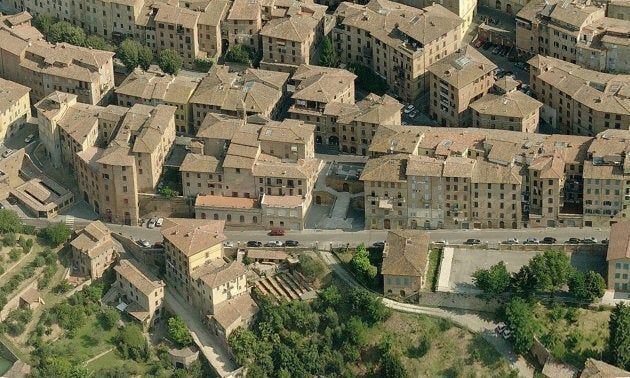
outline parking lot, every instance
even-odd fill
[[[481,249],[465,249],[455,248],[452,256],[448,290],[452,292],[461,293],[478,293],[480,292],[474,285],[472,276],[474,272],[480,269],[488,269],[493,265],[503,260],[509,272],[516,272],[524,265],[528,264],[529,260],[537,254],[543,252],[537,251],[519,251],[515,250],[509,251],[485,250]],[[605,255],[600,253],[582,252],[576,252],[571,254],[571,264],[579,270],[584,271],[593,270],[601,274],[606,278],[606,266]]]

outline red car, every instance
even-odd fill
[[[485,41],[481,39],[477,39],[474,44],[474,47],[477,48],[481,47],[485,42]]]
[[[287,233],[282,229],[272,229],[269,233],[270,236],[283,236]]]

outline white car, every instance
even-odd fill
[[[6,158],[11,155],[14,151],[11,149],[7,149],[6,151],[2,153],[2,157],[5,158]]]
[[[419,114],[417,110],[413,110],[413,111],[409,113],[409,117],[412,118],[414,118]]]
[[[30,143],[34,138],[35,137],[34,134],[31,134],[27,136],[24,141],[26,143]]]
[[[161,227],[163,225],[164,219],[165,218],[160,217],[159,219],[158,217],[155,223],[156,228],[157,227]]]
[[[152,218],[148,221],[147,226],[147,227],[151,229],[156,227],[157,218],[156,220],[156,218]]]
[[[141,239],[137,241],[139,245],[146,248],[150,248],[151,246],[151,244],[145,239]]]
[[[408,114],[416,109],[415,108],[414,106],[410,104],[405,107],[403,111],[406,114]]]
[[[263,245],[266,247],[282,247],[283,245],[284,244],[280,241],[270,241],[266,243]]]
[[[511,330],[508,328],[506,328],[503,332],[502,334],[503,338],[507,340],[508,339],[511,337]]]
[[[227,248],[234,248],[234,243],[230,241],[224,241],[223,244],[224,247]]]

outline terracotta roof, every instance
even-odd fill
[[[82,253],[85,253],[92,257],[98,256],[102,252],[114,247],[114,245],[110,231],[101,221],[95,221],[88,224],[84,229],[80,231],[77,237],[71,241],[71,245]]]
[[[440,159],[433,158],[421,155],[409,155],[408,158],[406,170],[406,176],[419,176],[438,177],[442,177],[442,171],[445,161]]]
[[[575,378],[578,374],[578,370],[574,367],[566,363],[558,361],[553,358],[549,358],[547,362],[544,365],[541,374],[546,377],[561,378]]]
[[[469,105],[471,109],[485,115],[492,115],[505,117],[524,118],[532,114],[543,106],[541,102],[517,90],[501,95],[489,93],[483,96]]]
[[[131,260],[123,259],[114,267],[115,271],[122,277],[133,285],[139,291],[147,296],[151,295],[155,290],[165,286],[164,282],[158,279],[151,274],[142,272]]]
[[[419,145],[425,137],[425,132],[415,126],[385,125],[380,125],[377,129],[375,134],[369,147],[369,152],[386,153],[400,153],[415,154]]]
[[[255,163],[252,169],[252,174],[257,177],[286,178],[303,179],[307,179],[313,176],[318,171],[320,164],[320,160],[315,158],[299,159],[296,163],[288,162],[284,162],[280,159],[266,155],[261,154]]]
[[[357,76],[347,70],[343,69],[315,66],[303,64],[299,66],[291,78],[296,84],[295,91],[291,98],[309,101],[315,101],[321,103],[327,103],[336,101],[338,94],[345,91],[349,88],[354,88],[354,81]]]
[[[268,195],[264,194],[261,203],[266,206],[273,208],[294,208],[302,206],[304,203],[304,199],[300,196],[280,196]]]
[[[377,158],[369,159],[364,168],[359,180],[364,181],[404,182],[406,179],[405,173],[408,154],[390,154]]]
[[[584,364],[584,368],[579,378],[621,378],[630,377],[630,372],[596,359],[588,358]]]
[[[290,143],[304,144],[313,137],[313,133],[315,130],[315,125],[298,120],[286,118],[281,122],[272,121],[262,126],[259,133],[258,140],[263,141],[268,141]]]
[[[356,112],[349,112],[338,116],[337,122],[349,124],[354,121],[369,123],[380,125],[386,122],[400,123],[400,110],[404,107],[401,103],[388,95],[379,96],[374,94],[369,94],[365,98],[355,103]]]
[[[585,161],[584,164],[583,179],[603,179],[624,180],[624,170],[622,166],[616,165],[599,165],[595,166],[591,161]]]
[[[440,79],[448,83],[457,89],[460,89],[469,85],[493,71],[497,66],[491,61],[473,47],[469,45],[466,45],[455,52],[428,67],[428,71],[435,75]]]
[[[219,325],[224,329],[228,329],[234,325],[239,324],[243,321],[253,318],[259,311],[259,307],[248,292],[247,292],[221,303],[215,311],[213,315],[207,317],[214,318]]]
[[[193,279],[199,279],[210,288],[216,288],[244,275],[247,270],[241,262],[235,260],[220,267],[213,267],[207,266],[196,269],[193,272]],[[210,269],[206,268],[210,267]]]
[[[488,183],[511,184],[521,184],[522,178],[519,172],[521,167],[515,165],[511,166],[505,166],[498,164],[492,163],[482,159],[478,159],[474,167],[472,177],[472,182],[477,183]]]
[[[443,169],[443,177],[472,177],[472,173],[474,168],[477,161],[473,159],[461,157],[450,156],[446,158]]]
[[[22,98],[28,95],[31,89],[30,88],[14,82],[0,78],[0,113],[4,113],[6,111]]]
[[[183,75],[172,76],[155,72],[144,71],[137,67],[115,90],[117,95],[123,95],[143,100],[156,100],[170,103],[187,104],[189,99],[195,91],[200,80],[198,79]]]
[[[610,239],[607,251],[606,261],[628,258],[630,258],[630,221],[623,221],[615,223],[611,226]]]
[[[232,4],[231,8],[228,15],[227,20],[257,20],[261,19],[262,13],[261,8],[261,4],[256,0],[235,0]]]
[[[29,289],[24,292],[20,295],[20,299],[28,304],[39,303],[43,303],[43,300],[38,291],[34,287],[30,287]]]
[[[428,233],[422,231],[400,230],[388,232],[385,246],[383,252],[382,271],[383,275],[414,276],[419,277],[424,275],[428,257],[429,237]]]
[[[297,14],[287,18],[278,18],[270,20],[262,29],[260,33],[263,38],[276,38],[298,42],[306,42],[310,36],[316,34],[316,28],[320,18],[315,18],[307,14]]]
[[[223,242],[226,238],[223,232],[225,223],[224,221],[216,220],[193,219],[181,218],[166,218],[161,229],[162,236],[171,243],[188,257],[215,245]]]
[[[186,8],[176,6],[172,6],[166,3],[162,3],[156,2],[154,5],[158,10],[155,16],[155,22],[160,22],[170,24],[182,25],[183,27],[192,29],[196,27],[199,14],[200,13]]]
[[[202,10],[199,15],[198,21],[198,25],[208,25],[212,27],[219,26],[222,21],[227,13],[229,9],[230,2],[225,0],[211,0],[213,1],[208,1],[207,5]]]
[[[192,153],[188,152],[180,166],[180,172],[194,172],[211,173],[215,173],[222,172],[221,162],[216,157],[207,155],[197,154]]]
[[[229,117],[221,114],[213,113],[208,113],[202,123],[196,136],[200,138],[216,139],[231,140],[234,134],[244,123],[243,119]]]
[[[223,208],[246,209],[253,209],[259,207],[256,199],[249,198],[229,197],[213,195],[198,195],[195,201],[195,207],[219,207]]]

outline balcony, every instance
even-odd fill
[[[446,83],[440,80],[440,87],[448,91],[449,89],[449,85]]]

